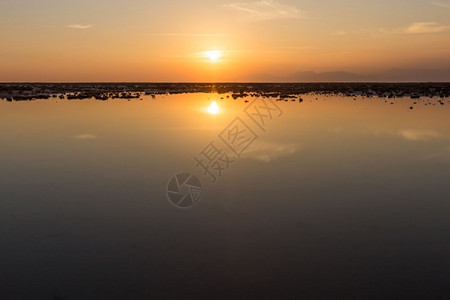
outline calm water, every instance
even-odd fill
[[[450,105],[438,105],[436,100],[392,100],[312,96],[304,96],[304,102],[250,102],[228,99],[216,94],[163,95],[156,99],[95,101],[40,100],[29,102],[0,102],[0,298],[5,299],[125,299],[198,298],[405,299],[448,299],[450,295]],[[168,201],[166,190],[168,181],[179,172],[191,172],[201,181],[203,192],[197,205],[187,210],[178,209]],[[214,182],[194,161],[208,145],[214,145],[233,161]],[[226,143],[237,116],[255,138],[238,138],[240,147],[248,146],[237,156]],[[261,129],[256,123],[262,119],[244,111],[252,103],[258,106],[265,122]],[[212,114],[206,109],[215,100],[220,112]]]

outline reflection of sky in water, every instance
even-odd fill
[[[425,297],[431,292],[447,296],[450,264],[448,237],[449,223],[450,128],[448,106],[417,106],[410,111],[411,100],[396,100],[394,106],[376,99],[355,100],[332,97],[304,97],[304,103],[277,103],[285,113],[267,126],[267,133],[253,127],[259,137],[214,185],[196,166],[193,159],[211,140],[219,142],[218,135],[237,116],[245,117],[243,110],[248,105],[241,100],[222,99],[216,95],[169,95],[158,100],[66,101],[45,100],[28,102],[0,103],[0,167],[2,174],[0,184],[2,293],[17,298],[97,298],[101,296],[120,299],[159,296],[208,297],[212,293],[226,297],[283,297],[295,295],[312,298],[392,298]],[[179,211],[169,204],[165,195],[166,182],[179,171],[193,172],[203,181],[204,192],[199,204],[190,211]],[[220,110],[217,114],[207,113],[213,100]]]

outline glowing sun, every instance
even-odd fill
[[[218,114],[220,111],[220,109],[216,102],[217,101],[213,101],[207,109],[207,112],[213,115]]]
[[[210,60],[212,62],[218,62],[222,56],[223,55],[222,51],[218,50],[212,50],[204,52],[204,56]]]

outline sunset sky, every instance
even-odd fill
[[[360,74],[371,74],[394,68],[419,69],[450,68],[450,0],[343,0],[339,1],[327,0],[308,1],[304,0],[261,0],[253,1],[199,0],[183,1],[169,0],[159,1],[151,0],[0,0],[0,81],[234,81],[245,80],[259,74],[286,76],[295,72],[312,70],[318,72],[343,70]]]

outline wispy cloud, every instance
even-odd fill
[[[296,50],[303,50],[312,49],[312,46],[304,45],[306,46],[287,46],[279,47],[275,47],[275,49],[280,50],[289,50],[287,51],[291,50],[295,51]]]
[[[96,135],[92,134],[79,134],[75,135],[71,138],[78,140],[93,140],[97,138]]]
[[[405,29],[405,33],[414,34],[418,34],[437,33],[442,32],[448,30],[450,26],[438,24],[437,22],[417,22],[410,25],[410,26]]]
[[[425,141],[433,139],[447,138],[447,136],[441,133],[431,130],[401,130],[399,133],[402,137],[408,140],[413,141]]]
[[[151,35],[166,36],[172,36],[189,37],[217,37],[224,36],[223,34],[205,33],[154,33]]]
[[[66,25],[66,27],[74,29],[87,29],[92,27],[93,25],[88,24],[90,25],[73,24],[69,24],[71,25]]]
[[[440,1],[433,1],[432,4],[439,7],[450,8],[450,2],[446,1],[448,2]]]
[[[300,148],[300,146],[296,144],[286,144],[266,142],[261,141],[249,147],[243,154],[243,158],[253,159],[261,162],[268,163],[278,158],[291,155],[297,152]]]
[[[341,31],[343,30],[335,32],[330,33],[330,35],[335,36],[344,36],[349,34],[349,32],[345,31]]]
[[[374,37],[396,35],[404,35],[425,34],[442,33],[450,30],[450,25],[447,25],[436,22],[416,22],[407,26],[394,28],[385,28],[381,27],[376,29],[364,29],[349,31],[341,31],[331,32],[330,35],[334,36],[359,35],[369,35]]]
[[[278,19],[285,19],[300,18],[305,17],[304,12],[293,6],[283,4],[278,1],[274,0],[259,0],[261,1],[245,2],[236,2],[229,4],[224,5],[224,7],[234,10],[238,13],[242,21],[249,22],[260,21],[264,21]]]
[[[435,130],[427,129],[398,129],[376,128],[369,129],[361,128],[356,130],[347,128],[337,127],[330,130],[337,134],[341,134],[347,132],[362,134],[372,134],[376,136],[387,136],[398,137],[405,140],[413,142],[441,141],[447,143],[448,140],[450,140],[450,132],[444,132]]]

